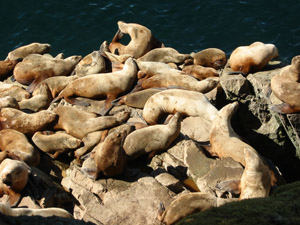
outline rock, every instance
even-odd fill
[[[156,175],[154,174],[158,171],[154,171],[153,174],[156,180],[165,187],[172,191],[173,192],[177,194],[183,191],[184,189],[183,185],[180,180],[176,179],[175,177],[170,174],[166,172],[158,173],[160,174]]]

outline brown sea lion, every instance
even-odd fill
[[[17,59],[15,60],[10,60],[0,61],[0,81],[3,81],[4,80],[11,75],[12,75],[13,71],[14,67],[15,69],[16,64],[20,62],[22,60]]]
[[[103,57],[99,51],[93,51],[93,52],[84,57],[76,66],[74,72],[75,70],[75,74],[80,77],[92,74],[101,73],[105,72],[106,66],[105,61]]]
[[[300,104],[299,100],[300,92],[300,55],[292,58],[291,65],[282,68],[279,74],[272,77],[271,82],[271,88],[276,97],[285,103],[278,105],[274,105],[270,108],[281,113],[294,113],[300,111]]]
[[[30,166],[37,166],[40,162],[40,155],[38,151],[31,145],[26,136],[22,133],[16,130],[10,129],[4,129],[0,131],[0,150],[9,157],[21,160],[25,162]]]
[[[106,129],[120,124],[124,122],[129,118],[130,112],[126,112],[124,111],[119,113],[114,116],[101,116],[99,117],[94,113],[85,112],[73,106],[60,106],[56,108],[55,107],[54,112],[59,115],[58,123],[53,127],[56,129],[63,129],[69,134],[77,138],[82,139],[87,134],[92,132]]]
[[[33,135],[32,140],[37,147],[44,152],[45,152],[49,155],[54,159],[56,158],[62,153],[78,148],[81,144],[81,140],[74,137],[70,135],[63,131],[56,131],[58,132],[48,134],[47,132],[42,132],[38,131]]]
[[[152,124],[157,124],[158,120],[163,114],[168,113],[172,113],[179,112],[185,115],[192,116],[200,116],[204,118],[209,121],[212,121],[215,117],[217,115],[218,111],[209,101],[205,96],[205,95],[199,92],[177,89],[171,89],[169,90],[162,91],[151,96],[147,101],[144,107],[143,112],[143,117],[147,123]]]
[[[10,96],[16,99],[18,102],[24,99],[28,99],[30,97],[30,93],[29,93],[23,88],[19,86],[12,84],[8,84],[1,82],[0,85],[0,97],[3,97]]]
[[[21,197],[21,192],[25,187],[27,185],[28,177],[28,172],[30,168],[23,162],[22,161],[9,159],[8,158],[4,160],[3,160],[0,165],[0,194],[1,198],[5,193],[8,197],[7,200],[8,200],[7,204],[11,206],[15,206],[18,202]]]
[[[78,161],[80,161],[80,158],[84,155],[90,151],[100,142],[102,134],[102,131],[96,131],[94,132],[88,133],[87,136],[86,134],[82,140],[82,141],[84,144],[85,145],[77,149],[74,153],[74,154]]]
[[[70,97],[75,96],[79,96],[89,98],[102,98],[107,97],[107,104],[113,100],[119,95],[129,91],[133,85],[136,80],[137,68],[136,64],[132,58],[126,60],[123,70],[111,73],[97,74],[85,76],[77,79],[70,83],[58,96],[55,100],[63,98],[70,103],[79,103],[74,99],[70,99]],[[110,105],[108,104],[107,109]]]
[[[8,53],[8,55],[7,59],[11,60],[15,60],[21,58],[23,59],[24,58],[28,55],[33,54],[42,54],[47,53],[49,52],[51,47],[50,44],[34,43],[30,43],[32,44],[25,45],[18,48]]]
[[[46,110],[42,110],[38,112],[30,114],[21,111],[17,109],[11,108],[2,108],[0,112],[0,130],[3,129],[8,129],[8,128],[17,130],[18,131],[25,134],[32,135],[36,132],[41,130],[54,121],[57,117],[58,116],[54,113]]]
[[[129,54],[136,59],[142,56],[151,50],[155,48],[159,48],[162,47],[162,43],[155,38],[152,33],[149,29],[141,25],[133,23],[126,23],[122,21],[118,21],[118,25],[119,29],[109,45],[110,52],[113,53],[118,53],[119,55],[128,54]],[[131,39],[127,46],[120,43],[120,41],[125,33],[129,35]]]
[[[213,68],[209,67],[205,67],[198,65],[190,65],[183,67],[182,71],[185,73],[190,75],[198,79],[198,80],[202,80],[207,78],[210,77],[219,77],[219,73]]]
[[[227,61],[226,54],[221,50],[217,48],[207,48],[209,49],[205,49],[196,53],[191,53],[191,55],[194,59],[194,64],[196,65],[200,65],[206,67],[211,67],[215,69],[219,69],[224,67]]]
[[[0,212],[3,214],[10,216],[34,216],[51,217],[55,216],[67,218],[73,218],[73,216],[67,211],[63,209],[59,208],[52,207],[50,208],[37,209],[23,208],[10,208],[9,206],[0,203]]]
[[[124,143],[123,147],[126,153],[130,159],[134,159],[144,154],[151,153],[152,156],[156,153],[167,149],[173,141],[177,138],[180,133],[181,124],[180,117],[180,113],[177,112],[171,119],[167,125],[155,125],[139,129],[134,131],[127,136]]]
[[[172,48],[168,47],[163,47],[165,48],[157,48],[150,51],[146,54],[138,59],[138,61],[149,61],[156,62],[171,63],[182,64],[185,60],[190,58],[191,56],[188,54],[182,54],[180,53],[176,50]]]
[[[122,146],[125,138],[127,134],[126,134],[125,130],[120,130],[122,131],[116,131],[107,136],[100,148],[99,149],[98,145],[94,148],[95,152],[94,159],[97,166],[97,172],[98,174],[102,172],[104,176],[111,177],[117,176],[121,174],[124,170],[126,165],[127,160],[127,156]]]
[[[278,57],[278,50],[276,46],[272,44],[265,44],[261,42],[255,42],[248,46],[241,46],[235,49],[231,54],[229,60],[230,66],[233,71],[238,71],[243,73],[246,74],[257,72],[261,70],[273,59]]]
[[[15,68],[13,73],[16,80],[22,84],[26,85],[30,84],[27,90],[31,93],[34,89],[38,83],[47,78],[57,76],[66,76],[70,75],[81,58],[81,56],[72,56],[65,59],[61,59],[51,58],[36,54],[32,54],[25,58],[22,62],[17,64]]]
[[[211,146],[208,150],[212,156],[216,156],[220,158],[230,157],[236,161],[242,164],[245,168],[244,172],[242,176],[239,188],[241,192],[240,199],[248,198],[253,197],[268,197],[271,186],[274,185],[274,174],[270,170],[266,164],[259,155],[254,148],[242,141],[240,137],[235,133],[231,125],[231,119],[236,110],[238,106],[238,102],[233,102],[235,103],[228,104],[221,109],[213,121],[212,126],[210,133],[210,140]],[[254,182],[250,184],[249,182]],[[253,180],[256,179],[255,182]]]
[[[156,75],[149,78],[140,82],[140,85],[142,89],[155,88],[163,88],[176,87],[188,90],[195,91],[203,93],[207,93],[213,89],[217,86],[219,82],[219,78],[207,78],[203,80],[198,81],[197,79],[191,76],[187,75],[175,75],[175,74],[171,76],[167,75]]]
[[[19,105],[16,99],[10,96],[6,96],[4,97],[0,97],[0,109],[2,108],[6,108],[6,107],[19,109]]]

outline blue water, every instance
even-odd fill
[[[182,53],[188,53],[211,47],[219,48],[229,54],[237,47],[243,45],[248,45],[255,41],[260,41],[274,44],[278,47],[281,60],[289,62],[293,56],[300,54],[300,0],[273,1],[249,0],[238,1],[222,0],[201,0],[171,1],[163,0],[131,1],[119,0],[113,1],[103,0],[99,1],[79,0],[68,1],[58,0],[31,0],[21,1],[11,0],[1,4],[0,25],[1,29],[0,46],[0,59],[4,59],[8,52],[20,46],[34,42],[50,43],[52,47],[51,53],[55,55],[62,52],[67,56],[74,55],[85,55],[98,48],[105,39],[109,43],[117,30],[117,20],[142,24],[152,30],[153,34],[167,46],[173,47]]]

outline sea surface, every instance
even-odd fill
[[[229,55],[236,47],[250,44],[256,41],[261,41],[265,43],[273,43],[278,47],[281,60],[289,63],[293,56],[300,54],[300,0],[274,0],[270,1],[254,0],[198,0],[175,1],[163,0],[132,1],[126,0],[100,0],[96,1],[84,0],[29,0],[23,1],[9,0],[1,1],[0,22],[1,33],[0,40],[0,60],[5,59],[9,51],[21,46],[34,42],[49,43],[52,47],[50,53],[54,55],[63,52],[65,56],[78,55],[84,56],[99,48],[102,42],[106,40],[110,42],[117,30],[117,21],[137,23],[149,28],[157,39],[161,40],[166,46],[175,48],[182,53],[196,52],[211,47],[220,48]]]

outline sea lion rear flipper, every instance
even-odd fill
[[[37,86],[40,82],[47,78],[48,77],[40,76],[34,80],[33,81],[27,88],[26,91],[29,93],[33,93],[33,92]]]
[[[273,105],[269,108],[273,111],[283,114],[288,114],[297,112],[300,111],[296,109],[290,105],[286,103],[282,103],[282,104]]]

